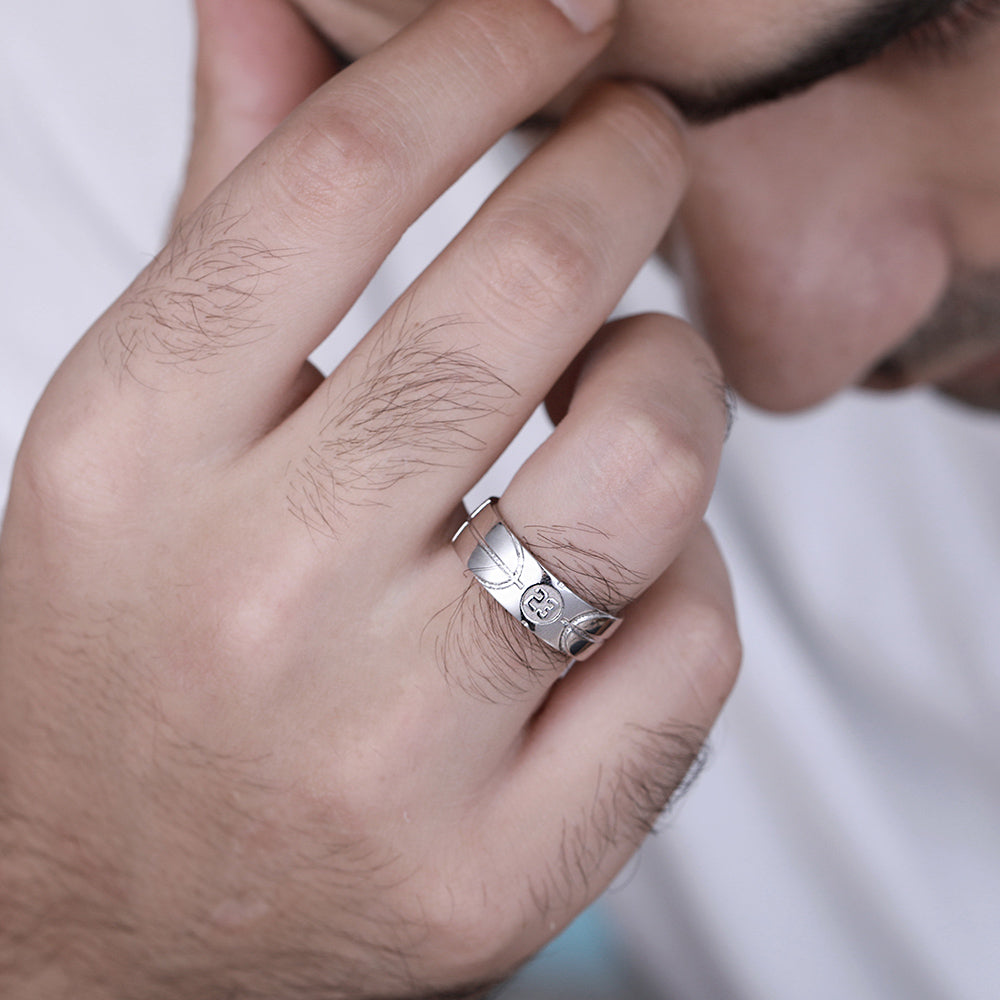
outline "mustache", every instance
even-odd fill
[[[885,357],[871,372],[868,384],[878,388],[901,388],[918,382],[935,381],[959,370],[965,361],[971,364],[991,353],[1000,350],[1000,270],[966,271],[956,275],[928,318],[898,347]]]

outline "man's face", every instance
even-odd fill
[[[746,398],[768,408],[791,409],[815,403],[848,384],[863,382],[885,388],[931,382],[966,401],[1000,410],[1000,0],[630,0],[624,0],[619,32],[595,72],[638,77],[664,88],[698,125],[691,131],[695,165],[693,186],[665,247],[684,281],[693,314],[716,348],[730,381]],[[358,54],[421,9],[425,0],[298,0],[349,54]]]

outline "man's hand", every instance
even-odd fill
[[[616,83],[591,94],[556,135],[523,165],[335,372],[323,381],[305,359],[336,325],[406,226],[495,139],[547,100],[601,50],[610,27],[581,32],[544,0],[446,0],[374,54],[322,85],[215,187],[215,180],[330,71],[321,48],[273,6],[278,28],[223,53],[241,14],[263,17],[272,0],[204,0],[199,139],[177,229],[164,250],[75,348],[39,404],[18,461],[0,552],[0,974],[6,996],[151,998],[467,996],[503,975],[564,926],[620,870],[687,773],[734,679],[738,650],[726,573],[702,521],[727,423],[718,370],[704,343],[679,321],[649,315],[598,329],[669,222],[685,181],[683,149],[673,120],[646,91]],[[560,679],[566,665],[471,583],[447,541],[463,517],[460,501],[589,341],[568,411],[549,441],[527,461],[502,500],[505,517],[545,564],[596,605],[626,611],[627,622],[601,652]],[[210,57],[241,59],[287,29],[305,54],[268,111],[241,117]]]

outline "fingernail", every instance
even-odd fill
[[[616,9],[616,0],[549,0],[581,33],[587,34],[608,23],[613,19]]]

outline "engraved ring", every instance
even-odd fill
[[[482,587],[521,624],[549,646],[576,660],[582,660],[593,654],[603,642],[621,623],[620,617],[594,607],[541,565],[503,521],[499,513],[497,498],[490,498],[476,508],[452,539],[452,543],[466,567]]]

